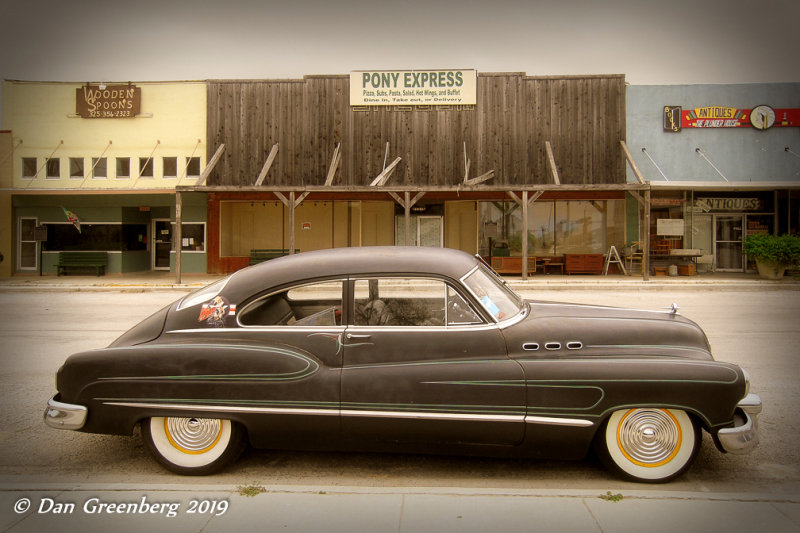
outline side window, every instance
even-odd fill
[[[447,325],[458,325],[479,324],[484,322],[471,306],[464,300],[462,296],[451,287],[447,287]]]
[[[329,281],[293,287],[258,299],[245,307],[239,314],[239,323],[244,326],[273,326],[277,325],[292,326],[337,326],[342,324],[342,291],[343,283],[339,281]]]
[[[403,278],[399,277],[357,280],[355,286],[355,303],[354,324],[373,326],[439,326],[478,323],[482,321],[458,293],[441,280],[418,278]]]

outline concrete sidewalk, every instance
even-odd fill
[[[522,280],[520,276],[503,276],[511,287],[521,292],[539,289],[550,290],[734,290],[743,291],[800,290],[800,279],[789,275],[778,281],[764,280],[753,274],[733,273],[715,273],[692,276],[664,277],[652,277],[646,282],[639,276],[625,276],[617,274],[604,275],[575,275],[539,274],[530,276],[528,280]],[[164,272],[143,272],[123,274],[109,274],[102,276],[91,276],[19,275],[0,279],[0,291],[58,291],[62,292],[93,291],[194,290],[223,277],[219,275],[203,274],[184,274],[178,284],[174,273]]]
[[[800,532],[800,495],[687,493],[662,490],[643,490],[599,493],[586,490],[518,490],[415,488],[257,486],[203,486],[170,485],[145,488],[125,485],[87,485],[70,488],[44,485],[19,488],[0,486],[0,529],[17,533],[48,531],[71,532],[112,531],[231,532],[396,532],[601,532],[605,533],[630,532],[666,533],[683,532]]]

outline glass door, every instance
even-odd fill
[[[18,270],[36,270],[38,267],[38,245],[35,239],[35,229],[37,225],[37,218],[32,218],[20,217],[18,223],[18,230],[19,234],[18,245]]]
[[[432,247],[443,247],[443,218],[439,216],[419,216],[418,223],[418,237],[417,242],[419,246]]]
[[[153,249],[153,268],[157,270],[170,270],[170,260],[172,248],[172,225],[170,219],[154,219],[153,230],[154,235],[152,240],[154,244]]]
[[[741,272],[744,270],[743,249],[743,237],[744,217],[741,215],[716,215],[716,229],[715,233],[716,240],[716,270],[723,271]]]

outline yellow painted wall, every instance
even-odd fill
[[[295,209],[295,248],[302,252],[331,248],[333,247],[333,202],[304,202]],[[284,226],[285,230],[284,239],[287,249],[289,245],[289,212],[287,208],[284,212]]]
[[[478,251],[477,212],[477,207],[476,202],[472,201],[445,202],[445,247],[461,250],[475,255]]]
[[[23,141],[14,153],[12,174],[14,187],[34,189],[131,189],[149,189],[174,188],[179,179],[163,178],[161,157],[177,157],[178,177],[183,178],[188,157],[200,157],[200,171],[206,166],[206,86],[204,82],[133,82],[142,90],[140,115],[134,118],[81,118],[76,115],[76,91],[83,83],[31,82],[4,81],[2,93],[2,129],[12,130],[15,143]],[[42,169],[34,180],[22,178],[22,157],[37,157],[37,169]],[[61,178],[46,179],[45,161],[51,155],[61,159]],[[107,179],[91,177],[92,158],[107,157]],[[139,170],[139,158],[147,158],[153,153],[153,177],[136,180]],[[126,179],[116,178],[116,157],[131,158],[131,177]],[[84,157],[84,179],[70,178],[69,157]],[[196,179],[180,179],[181,185],[192,185]]]
[[[361,209],[361,246],[394,245],[394,202],[362,202]]]
[[[282,232],[283,204],[274,202],[233,202],[223,201],[220,205],[221,233],[220,246],[220,256],[224,257],[237,256],[250,256],[250,249],[284,249]]]

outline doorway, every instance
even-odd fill
[[[169,270],[171,257],[172,245],[172,224],[170,219],[153,219],[153,270]]]
[[[413,246],[436,247],[443,248],[444,225],[442,216],[436,215],[412,215],[410,218],[410,241],[408,245]],[[402,245],[405,241],[405,220],[404,216],[395,216],[395,241],[398,245]]]
[[[715,226],[715,242],[716,270],[721,271],[736,272],[740,272],[744,271],[743,237],[744,219],[744,215],[717,215]]]

